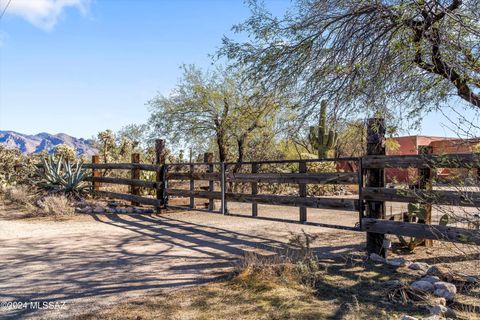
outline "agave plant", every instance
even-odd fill
[[[61,156],[56,159],[51,155],[46,158],[42,159],[42,166],[39,167],[37,171],[37,181],[35,181],[36,185],[46,190],[57,193],[63,193],[69,196],[79,197],[81,195],[90,187],[84,180],[87,176],[87,171],[83,167],[83,163],[79,161],[72,163],[65,159]]]

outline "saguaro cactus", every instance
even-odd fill
[[[337,141],[337,135],[335,131],[331,128],[327,130],[326,117],[327,101],[323,100],[322,99],[321,104],[319,122],[317,127],[311,125],[309,132],[309,140],[311,145],[317,152],[319,158],[324,158],[327,156],[327,152],[335,146]]]

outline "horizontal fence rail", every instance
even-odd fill
[[[136,202],[141,204],[150,205],[156,207],[160,206],[162,205],[162,201],[157,199],[149,198],[136,195],[120,193],[115,192],[103,191],[95,191],[95,195],[97,196],[101,196],[109,198],[123,200]]]
[[[159,165],[146,164],[134,163],[85,163],[83,166],[88,169],[107,170],[132,170],[136,169],[146,171],[152,171],[157,172],[161,170],[161,166]]]
[[[151,189],[157,189],[161,187],[161,184],[159,184],[155,182],[137,179],[120,178],[108,177],[88,177],[84,179],[87,181],[104,183],[111,184],[127,185],[132,186],[136,186]]]
[[[250,182],[267,183],[286,183],[329,184],[358,184],[358,173],[343,173],[327,172],[325,173],[258,173],[254,174],[240,173],[226,173],[226,179],[231,182],[241,182],[246,183]],[[167,178],[171,180],[190,180],[221,181],[221,173],[200,173],[196,172],[192,173],[188,172],[167,172]]]
[[[428,190],[416,189],[412,190],[406,189],[380,188],[366,187],[362,189],[361,198],[364,200],[379,201],[402,202],[414,202],[441,205],[448,205],[468,207],[480,207],[480,192],[449,191],[439,190]]]
[[[421,155],[406,155],[392,156],[388,155],[376,156],[366,156],[362,158],[362,164],[364,168],[480,168],[480,154],[458,154],[436,155],[431,154]]]
[[[234,174],[226,174],[226,178],[230,181],[235,182],[248,182],[271,183],[288,183],[297,184],[301,183],[310,184],[356,184],[358,181],[358,177],[357,173],[334,173],[336,172],[316,173],[266,173],[246,174],[242,173]]]
[[[433,225],[417,223],[410,223],[386,220],[382,220],[369,218],[362,218],[361,229],[363,231],[384,234],[390,234],[436,240],[448,241],[460,243],[466,243],[480,245],[480,233],[478,230],[474,230],[438,225]]]
[[[331,198],[309,197],[286,196],[278,195],[261,195],[259,194],[255,195],[236,193],[227,193],[225,195],[227,200],[238,202],[244,202],[248,203],[255,202],[259,204],[265,204],[297,207],[320,208],[324,208],[342,210],[355,210],[358,200],[354,199],[343,199]],[[194,191],[179,189],[166,189],[167,195],[187,197],[193,196],[195,197],[221,200],[221,192],[199,191]]]

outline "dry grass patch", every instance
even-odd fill
[[[20,206],[28,210],[33,210],[34,208],[32,203],[34,196],[33,196],[29,187],[22,185],[16,186],[1,187],[0,193],[3,199]]]
[[[15,216],[18,218],[46,217],[56,220],[64,220],[69,219],[75,215],[75,209],[70,200],[62,194],[48,194],[32,191],[32,187],[22,185],[3,187],[0,191],[0,198],[7,204],[13,205],[24,214]]]
[[[156,295],[130,301],[108,309],[79,316],[78,320],[97,319],[266,319],[344,319],[348,320],[367,319],[398,319],[405,314],[421,318],[429,316],[425,301],[393,299],[389,295],[389,288],[383,283],[388,280],[396,279],[408,284],[419,276],[407,271],[365,263],[361,258],[335,259],[305,259],[293,260],[289,257],[280,255],[266,258],[248,254],[231,279],[173,291],[162,291]],[[456,310],[459,319],[479,319],[477,312],[453,306]]]
[[[316,299],[312,290],[296,283],[278,282],[271,279],[264,279],[258,275],[248,275],[243,274],[228,281],[222,282],[217,282],[160,294],[156,296],[143,299],[137,299],[130,302],[118,305],[110,309],[79,316],[78,319],[211,319],[321,319],[327,316],[321,302]]]
[[[63,220],[71,218],[75,214],[75,210],[68,198],[62,195],[50,195],[42,199],[40,203],[40,214],[54,218],[56,220]]]

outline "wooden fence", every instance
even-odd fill
[[[167,208],[177,208],[191,210],[201,210],[195,207],[195,199],[206,199],[207,207],[205,211],[242,216],[228,210],[228,202],[242,202],[251,204],[251,218],[291,222],[363,232],[367,232],[367,250],[386,256],[385,234],[391,234],[435,240],[441,240],[480,245],[480,231],[478,230],[431,224],[432,205],[445,205],[480,208],[480,192],[471,191],[466,193],[450,190],[433,190],[432,182],[436,168],[462,168],[480,171],[480,154],[463,154],[433,155],[422,151],[419,155],[385,156],[383,122],[373,118],[369,126],[367,151],[368,155],[360,158],[336,158],[326,159],[263,161],[232,163],[213,162],[213,154],[205,154],[204,163],[166,163],[164,154],[165,144],[164,140],[156,140],[156,164],[139,164],[139,156],[134,154],[131,163],[98,164],[98,157],[94,156],[91,163],[84,166],[92,170],[91,180],[94,194],[99,196],[130,201],[134,204],[152,205],[160,212]],[[347,226],[309,222],[308,217],[308,208],[316,208],[357,212],[359,217],[357,226]],[[385,202],[420,203],[425,210],[425,219],[416,223],[386,220]],[[385,188],[385,168],[418,168],[419,182],[412,188],[406,189]],[[324,185],[353,185],[358,187],[358,198],[307,196],[307,186],[315,184]],[[287,220],[274,218],[260,217],[258,211],[258,204],[299,207],[298,220]],[[336,163],[352,162],[357,169],[355,172],[323,172],[310,169],[319,163]],[[297,191],[293,195],[260,194],[259,185],[286,184]],[[100,190],[100,184],[118,184],[130,186],[130,194]],[[99,170],[129,170],[132,178],[118,178],[102,176]],[[140,171],[151,171],[156,173],[154,181],[140,180]],[[170,204],[171,199],[181,197],[189,199],[188,205]],[[142,188],[155,190],[155,197],[147,197],[139,195]],[[282,172],[271,170],[272,166],[290,166],[290,172]],[[235,191],[235,184],[249,185],[248,192]],[[183,181],[188,189],[175,188],[171,186],[177,181]],[[200,190],[196,187],[200,181],[209,184]],[[221,205],[218,211],[215,207],[215,200],[220,200]],[[426,246],[431,245],[431,241],[426,241]],[[376,126],[376,132],[370,129]]]

